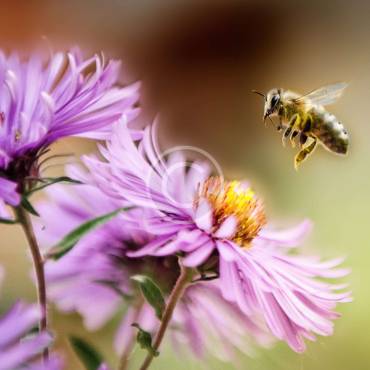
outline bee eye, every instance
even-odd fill
[[[279,97],[276,95],[274,95],[271,100],[271,109],[276,108],[274,107],[278,104],[279,100]]]

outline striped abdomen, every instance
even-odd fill
[[[310,114],[313,120],[312,125],[310,132],[319,139],[322,144],[329,150],[336,153],[341,154],[346,154],[348,149],[349,142],[349,138],[348,133],[342,124],[334,115],[328,112],[322,107],[312,107]]]

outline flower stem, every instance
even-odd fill
[[[135,336],[135,332],[136,331],[132,330],[132,335],[120,358],[118,368],[118,370],[127,370],[129,363],[129,359],[135,344],[136,339]],[[140,313],[142,307],[144,302],[141,298],[140,299],[136,305],[135,311],[132,320],[134,322],[138,320]]]
[[[121,356],[119,362],[118,370],[127,370],[129,363],[129,358],[134,347],[135,343],[135,335],[132,335],[129,342],[124,350],[124,351]]]
[[[163,339],[173,314],[175,308],[177,303],[183,294],[187,284],[190,280],[191,274],[191,270],[181,265],[180,262],[180,274],[170,295],[168,302],[164,311],[160,326],[155,338],[153,345],[153,351],[149,352],[139,370],[147,370],[149,367],[154,357],[154,353],[158,350],[161,343]]]
[[[26,236],[30,249],[37,281],[37,287],[38,303],[41,314],[39,324],[39,332],[43,331],[47,329],[47,310],[46,287],[45,277],[44,270],[44,264],[42,256],[40,252],[31,221],[29,214],[22,206],[15,209],[19,223],[20,223]],[[49,355],[47,347],[43,352],[43,358],[45,362],[48,358]]]

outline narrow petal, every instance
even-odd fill
[[[211,230],[212,226],[212,210],[210,205],[208,201],[204,200],[201,200],[200,204],[199,204],[195,214],[195,222],[198,227],[202,230],[208,232]]]
[[[20,200],[20,194],[16,191],[17,187],[17,185],[15,182],[7,180],[7,179],[0,177],[0,198],[1,198],[7,203],[13,206],[17,206],[19,204]]]
[[[305,220],[293,228],[287,230],[281,231],[275,231],[269,230],[265,228],[261,230],[256,241],[257,243],[261,239],[263,243],[270,242],[275,244],[281,247],[297,247],[301,243],[303,238],[311,231],[312,227],[312,222],[308,220]]]
[[[235,216],[229,216],[221,225],[214,235],[218,238],[225,239],[231,239],[235,233],[236,231],[238,222]]]
[[[219,253],[220,253],[221,258],[227,261],[232,261],[238,258],[238,253],[236,252],[236,248],[233,244],[226,241],[216,241],[217,248]]]
[[[184,266],[191,267],[195,267],[200,265],[204,263],[208,259],[215,248],[215,245],[213,241],[209,241],[209,242],[204,245],[203,245],[196,250],[188,254],[183,260],[183,262]]]

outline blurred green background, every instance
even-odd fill
[[[107,55],[124,59],[125,81],[142,80],[142,107],[147,118],[160,111],[160,133],[164,147],[179,144],[193,145],[205,149],[221,163],[226,174],[232,177],[245,177],[251,180],[258,192],[264,197],[269,218],[282,226],[309,216],[315,223],[315,229],[305,248],[326,257],[347,255],[346,265],[353,270],[349,278],[355,301],[339,307],[344,316],[336,323],[335,335],[310,344],[305,355],[296,355],[283,344],[278,344],[271,350],[262,351],[253,359],[242,358],[237,368],[255,370],[349,370],[366,370],[370,368],[370,289],[369,249],[370,207],[370,124],[368,114],[370,100],[370,1],[320,1],[152,0],[70,0],[64,1],[1,1],[0,16],[0,46],[6,50],[30,48],[45,36],[53,49],[76,44],[90,51],[104,50]],[[284,87],[304,93],[323,85],[345,80],[351,84],[342,98],[329,109],[344,123],[351,135],[351,145],[348,157],[337,157],[319,148],[297,173],[293,167],[294,149],[282,147],[280,136],[271,126],[267,130],[261,122],[262,104],[261,98],[249,92],[253,89],[265,91],[273,87]],[[34,289],[30,281],[30,264],[24,238],[17,227],[1,226],[0,262],[6,269],[6,279],[1,289],[0,310],[4,311],[17,297],[34,300]],[[87,335],[78,316],[53,313],[53,320],[58,332],[58,344],[71,370],[81,368],[67,344],[66,334]],[[233,369],[230,365],[211,360],[201,364],[190,359],[179,359],[168,346],[153,364],[153,369]],[[111,363],[116,362],[110,346],[115,322],[89,337],[99,345]],[[94,150],[94,144],[73,139],[56,144],[55,151],[80,153]],[[134,355],[136,363],[144,355],[138,348]],[[54,167],[51,171],[60,173],[63,167]]]

